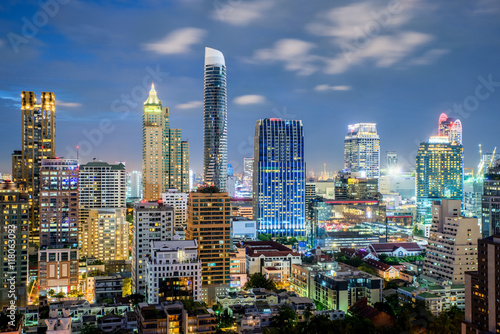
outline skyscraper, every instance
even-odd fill
[[[251,193],[252,193],[253,181],[252,183],[253,173],[253,169],[254,159],[253,157],[251,158],[244,158],[244,162],[243,181],[243,186],[245,190]]]
[[[453,199],[462,201],[463,195],[463,147],[455,142],[450,143],[448,138],[443,136],[436,136],[430,138],[428,142],[421,143],[416,158],[416,188],[417,210],[417,218],[419,222],[429,224],[432,220],[432,215],[431,211],[433,201],[443,199]]]
[[[489,168],[484,180],[483,186],[482,205],[481,203],[482,211],[482,234],[484,238],[496,234],[500,234],[500,160],[497,160],[491,168]]]
[[[29,215],[29,195],[24,191],[18,188],[17,184],[13,182],[0,180],[0,223],[0,251],[3,256],[3,265],[0,266],[0,307],[9,307],[11,301],[15,301],[15,306],[20,307],[26,306],[27,302],[28,268],[28,255]],[[8,295],[11,294],[14,289],[15,296],[15,300]]]
[[[13,167],[20,166],[21,170],[13,170],[13,176],[21,175],[21,178],[14,181],[21,181],[26,182],[27,190],[30,197],[30,240],[33,242],[39,242],[39,202],[38,198],[40,181],[39,176],[41,161],[43,159],[55,158],[55,95],[51,92],[42,92],[41,103],[37,103],[35,92],[23,91],[21,96],[22,98],[22,139],[21,162],[13,162]],[[18,160],[18,155],[14,154],[12,158]]]
[[[130,171],[132,172],[127,172],[127,196],[126,194],[127,201],[136,201],[142,199],[142,172],[140,171]]]
[[[397,167],[398,163],[398,156],[396,152],[394,151],[387,151],[386,153],[387,167],[388,171]]]
[[[199,246],[198,250],[199,256],[202,262],[202,300],[211,305],[215,303],[217,295],[225,295],[230,282],[230,259],[231,237],[231,215],[230,198],[227,193],[221,192],[215,187],[205,187],[189,194],[188,207],[188,217],[186,233],[186,240],[197,240]]]
[[[451,143],[455,142],[462,145],[462,125],[460,120],[449,117],[444,113],[442,113],[439,118],[438,135],[440,136],[444,136],[448,137]]]
[[[162,103],[158,98],[153,83],[148,99],[144,102],[143,113],[143,180],[143,197],[148,201],[154,201],[161,198],[161,193],[168,189],[175,188],[182,192],[189,192],[189,146],[187,141],[181,141],[181,129],[170,129],[169,120],[169,108],[162,108]]]
[[[258,229],[260,233],[265,233],[277,236],[304,236],[306,229],[306,164],[304,158],[304,137],[302,121],[296,120],[291,121],[273,118],[257,120],[255,131],[253,181],[254,205],[254,218],[258,223]]]
[[[345,137],[344,146],[344,167],[352,172],[357,172],[366,173],[365,177],[370,178],[380,178],[380,136],[377,134],[376,123],[359,123],[348,126],[348,132]]]
[[[204,180],[206,185],[212,185],[217,187],[222,191],[226,191],[227,155],[227,103],[226,80],[226,73],[225,60],[223,55],[220,51],[206,47],[205,52],[204,96],[204,116],[203,120],[204,130]]]

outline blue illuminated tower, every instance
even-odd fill
[[[206,47],[205,52],[204,100],[204,117],[203,121],[204,129],[204,180],[206,185],[213,185],[217,187],[222,191],[226,191],[227,163],[227,103],[226,80],[226,73],[225,60],[223,55],[220,51]]]
[[[254,216],[259,225],[259,233],[271,234],[275,236],[304,236],[306,231],[306,189],[306,164],[304,158],[304,138],[302,121],[296,120],[282,120],[276,118],[257,120],[255,131],[253,181],[254,207]]]

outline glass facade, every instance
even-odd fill
[[[427,142],[421,143],[416,159],[416,186],[417,208],[417,219],[422,223],[430,223],[432,220],[432,205],[434,200],[447,199],[463,200],[463,147],[455,142],[450,143],[447,137],[441,136],[437,137],[433,137]]]
[[[376,124],[372,123],[358,123],[360,124],[348,125],[348,133],[345,138],[344,145],[344,167],[352,172],[359,172],[366,173],[366,175],[361,175],[370,178],[380,178],[380,139],[376,129]]]
[[[500,233],[500,161],[497,160],[494,167],[488,169],[488,173],[485,175],[483,187],[482,202],[481,206],[482,208],[482,233],[483,237],[486,237]]]
[[[204,129],[204,172],[205,184],[217,186],[221,191],[226,191],[227,163],[227,103],[226,80],[226,70],[224,58],[221,52],[210,48],[206,48],[205,57],[204,98],[204,117],[203,121]]]
[[[274,236],[304,236],[306,231],[306,180],[306,164],[304,160],[304,138],[302,121],[295,120],[291,121],[272,118],[257,121],[254,146],[255,150],[253,174],[254,208],[254,214],[258,223],[258,233],[272,234]]]

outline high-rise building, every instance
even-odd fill
[[[463,147],[455,142],[450,144],[448,137],[438,136],[430,138],[428,142],[421,143],[416,158],[416,188],[417,210],[417,218],[420,223],[430,223],[432,219],[432,214],[431,210],[433,201],[443,199],[453,199],[462,201],[463,197]]]
[[[500,269],[500,235],[493,235],[483,239],[478,240],[478,262],[477,271],[472,271],[465,273],[465,318],[462,324],[462,333],[469,334],[494,333],[500,332],[500,277],[498,273]]]
[[[89,234],[89,213],[91,209],[111,208],[122,209],[126,209],[126,174],[125,167],[122,163],[110,164],[100,161],[93,161],[80,166],[79,175],[79,246],[83,251],[87,246],[83,244],[89,241],[94,237]]]
[[[12,154],[12,179],[11,181],[17,182],[22,181],[22,167],[23,169],[22,151],[18,150],[15,150]]]
[[[306,164],[304,158],[304,135],[302,121],[296,120],[282,120],[276,118],[257,120],[255,130],[253,179],[254,205],[254,218],[258,223],[258,229],[260,233],[266,233],[275,236],[304,236],[306,231]]]
[[[461,200],[443,200],[441,201],[434,201],[432,208],[432,223],[426,251],[426,256],[424,261],[423,274],[438,281],[446,281],[455,284],[464,284],[465,271],[472,271],[477,269],[477,241],[480,236],[480,229],[476,218],[469,218],[461,217]]]
[[[158,98],[153,84],[148,99],[144,102],[143,115],[143,162],[142,166],[143,188],[143,197],[148,201],[155,201],[161,198],[161,193],[168,189],[174,188],[184,192],[189,192],[189,146],[187,141],[181,141],[181,129],[170,129],[169,108],[162,108],[162,103]]]
[[[163,204],[160,202],[141,202],[136,204],[134,208],[132,250],[132,289],[135,293],[144,294],[147,286],[147,277],[145,260],[151,253],[151,243],[154,241],[163,241],[172,240],[174,233],[174,210],[171,206]]]
[[[387,151],[386,154],[386,160],[388,173],[391,169],[393,169],[397,168],[398,164],[398,156],[396,152],[394,151]]]
[[[28,269],[28,252],[29,222],[29,195],[21,189],[19,189],[16,183],[8,181],[0,182],[0,226],[0,251],[3,256],[3,265],[0,266],[0,307],[9,307],[12,300],[17,307],[23,307],[27,305]]]
[[[253,185],[252,183],[253,175],[253,169],[254,159],[253,157],[251,158],[244,158],[244,162],[243,181],[243,186],[246,192],[252,193],[252,189]]]
[[[140,171],[130,171],[132,172],[127,172],[127,191],[126,198],[128,202],[133,201],[141,200],[143,198],[142,193],[142,172]]]
[[[198,245],[196,240],[174,240],[170,241],[151,241],[150,254],[145,260],[147,282],[146,289],[147,302],[153,304],[190,299],[196,301],[201,301],[201,262],[198,256]]]
[[[462,125],[460,120],[448,117],[445,113],[442,113],[439,118],[438,135],[447,137],[451,143],[456,143],[462,146]]]
[[[174,210],[174,227],[178,228],[182,227],[186,227],[187,223],[187,208],[189,193],[181,193],[176,189],[168,189],[166,192],[162,193],[162,199],[163,205],[171,206]]]
[[[202,281],[203,285],[202,296],[202,300],[211,305],[215,303],[217,295],[224,295],[227,291],[230,281],[230,259],[231,237],[231,215],[230,198],[227,193],[221,192],[215,187],[205,187],[189,194],[188,209],[188,220],[186,232],[186,240],[197,240],[199,257],[202,262]]]
[[[491,168],[489,168],[487,173],[484,178],[482,199],[481,203],[482,211],[482,234],[484,238],[496,234],[500,234],[500,160],[497,160]]]
[[[76,249],[78,246],[78,189],[79,167],[78,160],[74,159],[44,159],[41,161],[40,176],[40,192],[39,196],[40,206],[40,248],[72,248]]]
[[[204,131],[204,180],[206,185],[212,185],[217,187],[222,191],[226,191],[227,155],[227,103],[226,80],[226,69],[224,56],[220,51],[206,47],[205,52],[204,93],[204,117],[203,121]]]
[[[365,177],[372,178],[380,178],[380,136],[377,134],[376,123],[359,123],[348,126],[348,132],[345,137],[344,146],[344,167],[352,172],[357,172],[366,173]]]
[[[13,160],[13,172],[16,182],[22,181],[26,183],[27,190],[30,197],[30,242],[39,243],[39,202],[38,198],[40,181],[39,180],[39,172],[42,159],[46,159],[55,158],[55,95],[51,92],[42,92],[41,103],[37,103],[35,92],[23,91],[21,96],[22,98],[22,139],[21,162],[16,152],[12,155]]]

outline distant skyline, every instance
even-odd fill
[[[203,93],[204,47],[212,47],[224,53],[227,69],[228,125],[228,161],[237,173],[241,173],[244,158],[253,156],[253,139],[256,120],[264,118],[282,118],[302,120],[304,127],[307,170],[321,171],[325,162],[328,170],[342,170],[344,139],[350,123],[376,123],[381,145],[381,168],[385,167],[385,151],[397,151],[400,163],[414,165],[419,144],[438,132],[439,115],[444,112],[462,122],[465,166],[476,169],[479,162],[479,143],[487,153],[500,145],[498,112],[500,108],[500,38],[500,2],[492,0],[440,2],[400,0],[380,1],[318,1],[306,3],[296,0],[231,0],[113,1],[103,4],[98,1],[58,0],[40,2],[32,0],[19,2],[7,0],[0,5],[0,103],[2,140],[0,144],[0,173],[11,173],[11,152],[21,149],[21,91],[54,92],[56,100],[56,154],[68,158],[76,157],[75,147],[80,144],[80,162],[85,163],[95,158],[108,162],[125,161],[129,170],[141,170],[141,121],[143,104],[153,81],[163,105],[170,108],[170,127],[181,129],[190,146],[190,167],[200,173],[203,165]]]

